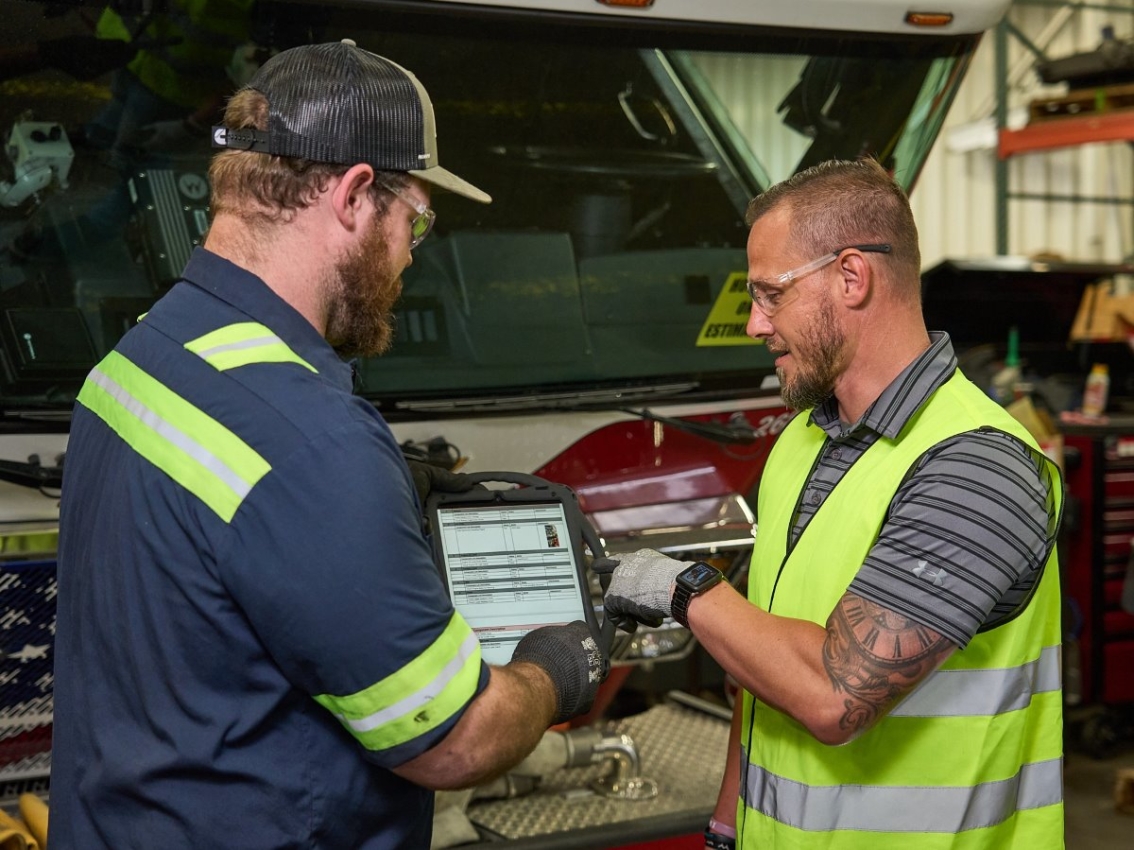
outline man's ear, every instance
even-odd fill
[[[356,230],[360,225],[368,197],[369,190],[374,182],[375,174],[373,168],[367,164],[357,164],[346,171],[331,188],[330,201],[332,210],[341,225],[349,230]]]
[[[839,294],[845,306],[851,309],[858,309],[868,301],[877,282],[874,276],[874,270],[861,252],[852,249],[847,251],[839,258],[838,265],[842,280]]]

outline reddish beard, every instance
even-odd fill
[[[380,224],[377,220],[357,248],[336,264],[335,275],[328,297],[327,340],[343,358],[383,354],[391,345],[394,333],[393,307],[402,291],[401,273],[396,271]]]

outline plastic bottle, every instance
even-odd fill
[[[1083,394],[1082,411],[1084,415],[1097,417],[1102,415],[1106,410],[1109,390],[1109,374],[1108,365],[1104,363],[1095,363],[1088,376]]]
[[[992,396],[1003,405],[1012,401],[1015,396],[1015,387],[1019,383],[1021,376],[1019,353],[1019,336],[1017,326],[1012,326],[1009,331],[1007,352],[1003,367],[992,377]]]

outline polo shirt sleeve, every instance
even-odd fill
[[[924,455],[896,493],[879,537],[848,590],[934,630],[963,649],[975,634],[1005,622],[1025,607],[1055,544],[1059,515],[1053,495],[1061,484],[1042,455],[1009,434],[989,429],[963,434],[943,442]]]
[[[334,431],[320,434],[277,463],[252,492],[232,522],[232,544],[218,565],[223,580],[276,666],[295,687],[307,693],[354,736],[372,761],[387,768],[397,766],[429,749],[449,732],[473,698],[487,685],[488,675],[475,634],[451,605],[422,531],[420,511],[409,473],[395,441],[384,424],[359,417]]]

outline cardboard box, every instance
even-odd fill
[[[1113,286],[1109,280],[1086,285],[1070,334],[1070,342],[1130,342],[1134,337],[1134,295],[1117,296],[1113,294]]]
[[[1049,458],[1054,461],[1062,472],[1064,468],[1063,437],[1049,416],[1043,411],[1036,408],[1030,397],[1026,395],[1009,403],[1005,408],[1016,420],[1022,424],[1037,441],[1040,447]]]

